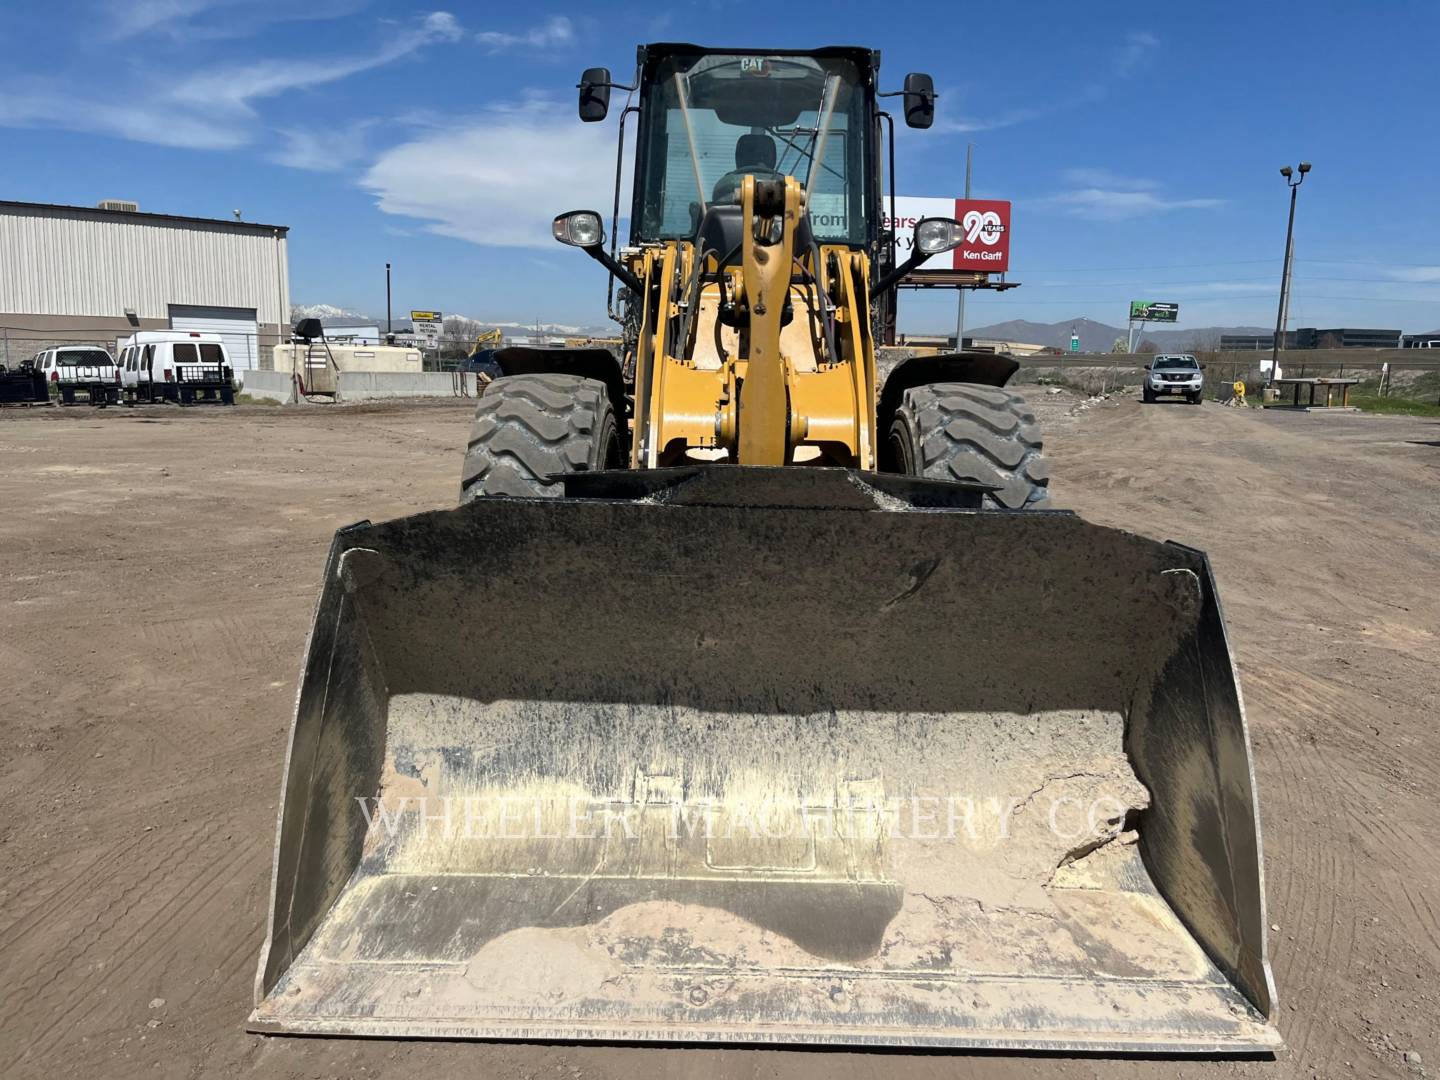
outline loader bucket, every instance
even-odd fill
[[[337,533],[329,557],[298,698],[280,813],[271,916],[250,1025],[252,1031],[418,1037],[970,1047],[1153,1053],[1256,1054],[1279,1045],[1265,941],[1259,834],[1244,715],[1213,581],[1203,553],[1090,524],[1066,512],[976,511],[974,489],[839,470],[720,467],[574,478],[564,499],[494,499]]]

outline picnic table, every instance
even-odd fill
[[[1282,387],[1290,387],[1292,392],[1292,402],[1288,404],[1277,403],[1278,407],[1287,408],[1327,408],[1332,407],[1349,408],[1348,395],[1351,387],[1359,382],[1358,378],[1288,377],[1274,380],[1274,385],[1278,390]],[[1325,398],[1323,405],[1316,403],[1316,390],[1321,387],[1325,388]],[[1308,402],[1302,406],[1300,398],[1302,388],[1308,388]],[[1340,397],[1339,406],[1335,406],[1334,397],[1337,391]],[[1280,391],[1279,395],[1283,400],[1284,392]]]

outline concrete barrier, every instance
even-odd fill
[[[342,401],[357,401],[400,398],[477,396],[476,376],[472,373],[446,372],[396,373],[390,372],[342,372],[338,374],[338,398]]]
[[[296,403],[296,395],[292,375],[287,371],[281,372],[273,371],[247,370],[240,373],[242,384],[241,393],[255,398],[289,404]]]

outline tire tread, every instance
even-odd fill
[[[903,425],[914,441],[917,475],[935,479],[973,481],[998,487],[986,501],[1009,509],[1040,508],[1048,503],[1049,466],[1043,456],[1043,440],[1032,410],[1022,397],[1001,388],[961,383],[934,383],[907,389],[896,413],[897,429]]]
[[[597,445],[607,432],[614,438],[615,422],[605,386],[598,381],[564,374],[536,374],[501,377],[490,383],[478,404],[467,444],[461,480],[461,502],[492,495],[559,497],[564,489],[555,475],[606,467],[612,447]]]

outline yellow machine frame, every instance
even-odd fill
[[[745,241],[739,267],[719,267],[713,254],[702,269],[725,276],[725,292],[751,311],[747,330],[735,330],[720,324],[721,283],[715,280],[692,292],[684,286],[696,278],[696,245],[684,240],[643,247],[630,261],[630,269],[661,302],[645,306],[636,351],[635,414],[631,443],[631,467],[654,468],[700,458],[763,465],[808,463],[876,469],[876,368],[866,289],[871,271],[866,253],[841,246],[820,246],[818,266],[812,253],[795,251],[796,230],[805,207],[805,192],[793,177],[767,184],[747,175],[741,191]],[[828,311],[833,313],[837,354],[831,356],[821,327]],[[692,325],[686,330],[688,303],[696,305]],[[793,319],[784,320],[787,296]]]

